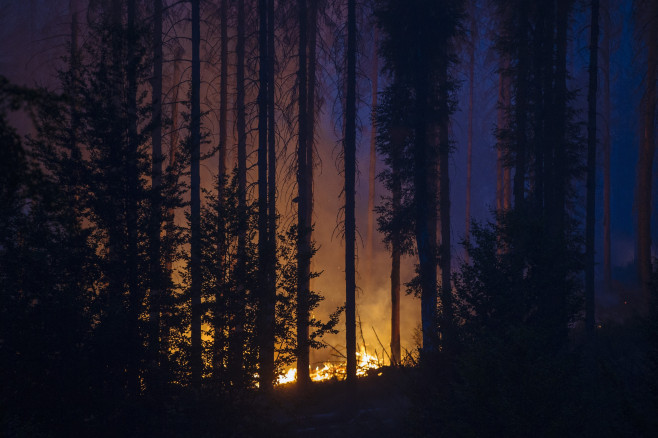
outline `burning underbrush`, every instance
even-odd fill
[[[337,361],[326,361],[311,368],[310,373],[311,380],[315,382],[334,380],[346,380],[346,363],[343,359]],[[359,352],[356,353],[357,359],[357,377],[367,376],[372,370],[376,370],[385,365],[384,359],[376,354],[371,356],[363,347]],[[277,378],[277,385],[285,385],[296,381],[297,375],[297,369],[293,367],[287,370]]]

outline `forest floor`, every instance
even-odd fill
[[[405,371],[400,369],[380,368],[357,380],[356,389],[352,393],[346,382],[338,381],[316,382],[303,394],[294,384],[282,386],[275,389],[272,400],[273,409],[269,413],[281,436],[305,437],[377,437],[402,436],[406,425],[406,415],[409,411],[410,402],[405,394]]]

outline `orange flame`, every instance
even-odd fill
[[[346,362],[324,362],[321,366],[317,366],[310,370],[310,377],[312,381],[316,382],[332,380],[346,380]],[[382,360],[379,357],[368,354],[364,348],[361,348],[361,351],[356,353],[357,359],[357,369],[356,373],[358,377],[366,376],[370,370],[377,369],[384,365]],[[277,385],[287,384],[296,381],[297,375],[297,369],[293,367],[278,376],[277,381]]]

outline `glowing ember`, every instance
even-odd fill
[[[334,379],[343,381],[346,377],[346,362],[324,362],[322,366],[318,366],[310,370],[310,377],[312,381],[317,382],[330,380]],[[357,376],[361,377],[367,375],[369,370],[380,368],[383,364],[381,359],[376,356],[370,355],[362,347],[361,351],[356,353],[357,359]],[[290,368],[284,374],[280,374],[277,379],[277,384],[287,384],[295,381],[297,376],[297,372],[296,368]]]

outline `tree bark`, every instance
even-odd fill
[[[227,21],[228,17],[227,6],[228,0],[221,0],[220,9],[220,95],[218,164],[217,209],[218,213],[224,211],[224,195],[226,180],[227,123],[228,101],[228,39],[227,32],[228,26]],[[224,220],[220,218],[217,224],[217,286],[215,290],[214,332],[213,353],[213,376],[216,380],[220,380],[223,369],[225,340],[224,334],[225,320],[224,295],[226,291],[225,266],[224,259],[226,248],[226,233]]]
[[[375,196],[376,160],[376,139],[377,133],[376,124],[372,122],[370,137],[369,168],[369,181],[366,241],[366,256],[365,265],[366,271],[365,279],[368,286],[372,287],[372,270],[374,251],[375,219],[374,221]],[[371,113],[374,119],[377,107],[378,77],[379,73],[377,48],[378,42],[378,30],[375,26],[373,44],[372,87]]]
[[[127,105],[128,127],[128,150],[126,155],[127,201],[127,208],[126,223],[128,239],[128,278],[130,313],[130,326],[131,346],[129,360],[128,376],[130,392],[134,395],[139,394],[140,390],[139,377],[139,367],[141,344],[138,319],[141,312],[141,293],[138,275],[138,238],[137,234],[139,177],[138,164],[138,155],[139,141],[137,129],[138,120],[137,109],[137,68],[138,60],[135,48],[137,41],[136,24],[136,7],[135,0],[129,0],[127,6],[127,61],[127,78],[128,86]]]
[[[152,141],[152,188],[151,192],[152,202],[150,240],[150,271],[151,280],[150,303],[150,364],[153,380],[150,385],[158,387],[160,383],[158,378],[160,353],[160,303],[162,290],[161,246],[162,203],[161,198],[162,170],[162,61],[163,57],[162,48],[162,0],[154,0],[153,55],[152,106],[152,129],[151,133]]]
[[[400,365],[401,359],[400,330],[400,288],[401,284],[400,275],[401,249],[400,238],[399,233],[395,232],[391,240],[391,256],[392,260],[391,271],[391,341],[390,345],[391,351],[391,365],[395,366]],[[399,214],[401,207],[401,185],[399,167],[399,160],[393,159],[391,167],[391,176],[393,181],[392,188],[392,207],[395,214]]]
[[[237,36],[236,53],[237,57],[236,76],[237,80],[236,89],[236,119],[238,143],[237,177],[238,181],[238,235],[236,268],[235,272],[238,282],[236,294],[232,299],[232,321],[230,329],[232,334],[229,344],[229,358],[231,379],[235,385],[241,385],[243,378],[244,321],[245,317],[243,311],[244,303],[246,272],[246,250],[248,226],[247,222],[246,183],[247,162],[246,141],[245,88],[245,19],[244,0],[239,0],[237,4]]]
[[[355,278],[355,190],[356,164],[356,126],[355,122],[356,116],[356,0],[348,0],[347,39],[347,84],[345,122],[344,164],[345,169],[345,249],[346,313],[347,380],[354,386],[356,378],[356,331],[355,308],[355,293],[356,289]]]
[[[588,335],[593,338],[595,325],[595,286],[594,282],[595,250],[595,212],[596,178],[597,116],[598,52],[599,22],[599,0],[592,0],[591,7],[591,22],[589,70],[588,111],[588,145],[587,168],[586,245],[586,289],[585,294],[586,306],[586,313],[585,324]]]
[[[437,178],[440,184],[440,192],[444,191],[443,180],[436,175],[437,161],[434,133],[428,118],[428,104],[427,100],[430,92],[430,85],[427,76],[426,68],[419,67],[415,74],[414,85],[416,98],[415,105],[414,150],[413,154],[414,166],[415,236],[419,262],[419,274],[421,286],[421,320],[423,339],[423,351],[430,353],[438,351],[437,320],[437,199],[436,193]],[[444,229],[442,221],[439,228]],[[444,219],[443,213],[440,220]]]
[[[273,306],[268,315],[273,319],[267,324],[273,328],[275,324],[276,300],[277,236],[276,193],[276,149],[275,126],[275,43],[274,20],[274,0],[268,0],[267,9],[268,57],[267,61],[268,87],[267,103],[268,107],[268,233],[268,271],[267,284],[265,292]],[[274,328],[268,340],[268,347],[273,352],[275,348]]]
[[[554,187],[554,196],[550,208],[552,218],[551,222],[553,230],[550,234],[559,254],[566,254],[566,207],[567,175],[566,167],[567,145],[567,73],[566,62],[568,21],[574,0],[557,0],[556,19],[555,85],[554,106],[553,114],[556,122],[554,126],[554,146],[555,150],[554,161],[554,174],[552,183]],[[554,332],[557,345],[562,345],[567,339],[567,283],[567,273],[559,263],[556,268],[558,272],[556,277],[558,281],[554,288],[550,318],[556,325]]]
[[[470,239],[471,206],[471,190],[472,168],[473,125],[473,109],[474,89],[475,67],[475,51],[477,24],[475,15],[476,7],[475,2],[471,2],[471,9],[470,13],[471,23],[471,38],[468,45],[469,65],[469,87],[468,110],[468,123],[467,146],[467,167],[466,196],[465,219],[465,241],[468,243]],[[469,262],[469,254],[467,250],[464,255],[466,264]]]
[[[516,208],[522,208],[525,200],[525,184],[526,162],[527,134],[526,136],[527,121],[528,99],[527,92],[529,55],[526,40],[528,36],[528,12],[526,3],[522,1],[520,7],[520,11],[519,36],[518,40],[520,44],[519,51],[519,57],[516,75],[516,83],[517,87],[515,111],[516,127],[515,152],[515,170],[513,186],[514,203]]]
[[[273,319],[274,303],[270,299],[267,282],[269,270],[268,266],[269,258],[267,252],[269,248],[268,237],[268,186],[267,175],[268,171],[267,162],[268,144],[267,140],[268,128],[268,106],[267,102],[268,92],[268,54],[267,9],[266,0],[259,0],[258,4],[259,22],[259,83],[258,106],[258,131],[259,135],[257,160],[258,174],[258,277],[259,301],[258,322],[259,372],[260,388],[267,391],[272,387],[274,380],[274,342],[270,342],[270,337],[274,335]]]
[[[299,143],[297,153],[298,217],[297,266],[297,380],[302,390],[310,384],[309,363],[309,307],[310,265],[311,251],[309,239],[310,230],[307,229],[308,199],[309,182],[307,181],[308,145],[307,107],[308,103],[307,88],[307,5],[306,0],[298,0],[299,15],[298,82],[299,89],[298,102],[298,137]]]
[[[191,116],[190,120],[191,152],[191,175],[190,242],[191,314],[191,356],[190,360],[192,385],[196,388],[200,388],[203,369],[202,360],[201,331],[201,273],[200,198],[200,59],[199,55],[200,37],[200,23],[199,0],[191,0],[192,4],[192,66],[191,89]]]
[[[643,133],[639,153],[637,186],[638,196],[638,254],[639,278],[642,294],[641,311],[646,313],[649,307],[651,291],[650,282],[652,273],[651,244],[651,228],[653,168],[655,152],[656,88],[656,64],[658,60],[658,55],[656,46],[658,38],[658,25],[654,23],[649,23],[644,35],[648,51],[647,62],[646,88],[643,103],[644,107],[643,114]],[[649,9],[643,15],[650,20],[655,20],[658,15],[658,2],[649,2]]]
[[[439,208],[441,219],[441,242],[440,246],[441,284],[441,329],[443,337],[443,349],[449,351],[454,347],[453,321],[454,317],[451,278],[451,238],[450,234],[451,226],[450,207],[451,209],[450,196],[449,161],[450,146],[449,137],[449,115],[447,83],[448,72],[445,66],[440,77],[440,107],[439,132],[439,169],[440,177]]]
[[[315,96],[316,86],[316,76],[317,58],[316,53],[317,31],[317,1],[311,1],[307,8],[308,15],[307,36],[308,42],[307,53],[307,106],[306,106],[308,117],[307,121],[308,131],[306,139],[307,150],[306,155],[306,176],[307,186],[306,193],[307,201],[306,199],[307,212],[305,220],[305,228],[309,231],[307,235],[307,243],[309,248],[311,247],[313,228],[314,192],[314,166],[316,107],[316,100]],[[309,279],[309,292],[313,287],[313,277]],[[311,257],[309,264],[309,276],[313,266],[313,261]]]
[[[603,38],[601,46],[601,66],[603,78],[603,117],[604,121],[603,132],[603,148],[604,162],[603,166],[604,180],[604,199],[603,236],[604,274],[604,285],[606,292],[610,292],[612,284],[611,249],[611,232],[610,209],[611,183],[610,169],[611,141],[610,131],[611,117],[610,90],[610,34],[612,30],[610,14],[610,0],[603,0],[602,6],[603,14]]]

